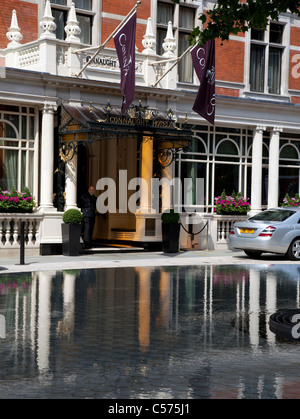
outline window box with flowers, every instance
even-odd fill
[[[237,194],[235,194],[234,190],[231,196],[226,195],[226,191],[223,190],[222,194],[215,198],[215,203],[214,212],[219,215],[246,215],[250,211],[251,205],[248,199],[242,196],[240,192]]]
[[[36,205],[35,201],[27,187],[25,187],[23,192],[19,192],[14,188],[10,191],[3,191],[0,187],[0,213],[32,213]]]
[[[300,199],[299,194],[295,194],[295,197],[290,198],[289,194],[286,194],[284,200],[283,198],[283,202],[279,205],[282,207],[299,207],[300,205]]]

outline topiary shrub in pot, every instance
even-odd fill
[[[164,212],[161,217],[162,225],[162,248],[164,253],[175,253],[179,252],[179,247],[180,225],[181,227],[180,220],[180,214],[174,211],[174,209],[169,209]]]
[[[83,215],[79,210],[75,209],[69,209],[63,214],[62,233],[62,247],[64,256],[78,256],[80,249],[80,242],[81,228],[83,219]]]

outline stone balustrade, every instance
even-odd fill
[[[30,249],[35,249],[39,250],[40,240],[40,225],[44,215],[36,213],[28,214],[6,213],[8,214],[0,213],[0,250],[4,249],[9,250],[16,249],[20,248],[20,231],[21,221],[25,221],[25,248]]]
[[[94,59],[89,62],[89,58],[93,56],[100,46],[88,47],[80,43],[78,36],[70,35],[74,28],[71,26],[67,32],[68,37],[64,40],[57,39],[54,33],[55,26],[53,20],[50,4],[47,0],[45,14],[40,24],[44,31],[37,40],[21,45],[22,35],[17,20],[16,11],[13,12],[12,21],[7,37],[10,42],[6,49],[0,50],[0,56],[5,58],[5,67],[18,68],[46,73],[53,75],[63,76],[105,81],[107,76],[111,82],[114,78],[119,81],[120,73],[118,58],[115,49],[107,48],[97,54]],[[145,48],[142,52],[136,51],[136,85],[152,86],[159,78],[173,63],[176,58],[174,52],[176,45],[170,22],[167,36],[163,43],[164,52],[163,57],[156,54],[156,38],[153,32],[151,20],[149,17],[143,43]],[[176,70],[169,72],[158,86],[165,88],[176,88],[177,81]],[[72,12],[76,17],[74,6],[72,6]],[[82,68],[88,63],[87,67],[81,72]]]

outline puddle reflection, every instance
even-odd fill
[[[15,274],[0,274],[0,398],[234,398],[300,398],[300,367],[298,344],[281,341],[268,328],[269,315],[281,308],[299,308],[300,266],[286,265],[205,266],[201,267],[127,268]]]

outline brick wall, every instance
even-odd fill
[[[300,46],[300,27],[291,27],[290,45],[289,78],[289,89],[299,91],[300,96],[300,51],[295,48]],[[292,96],[291,100],[293,104],[294,103],[300,103],[300,97],[296,97]]]
[[[233,40],[225,41],[221,42],[216,40],[216,53],[215,57],[216,65],[216,80],[220,80],[233,82],[244,83],[244,55],[245,53],[244,42],[237,41]]]
[[[12,10],[16,10],[17,14],[18,24],[21,30],[23,37],[22,44],[32,41],[38,38],[38,5],[31,3],[15,0],[1,0],[0,15],[0,49],[6,48],[9,42],[6,36],[6,34],[11,25]]]
[[[135,0],[123,0],[120,2],[109,0],[102,0],[102,7],[103,13],[111,14],[113,17],[104,17],[102,21],[102,42],[104,42],[107,38],[113,31],[118,25],[123,17],[125,17],[136,4],[138,2]],[[137,20],[136,43],[137,48],[140,53],[144,48],[142,45],[142,41],[146,31],[146,23],[147,19],[151,16],[151,0],[143,0],[141,5],[138,6],[137,13],[137,19],[145,20],[145,24],[140,23]],[[112,40],[107,46],[114,48],[114,44]],[[112,15],[116,15],[115,17]]]

